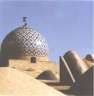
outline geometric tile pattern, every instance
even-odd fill
[[[15,51],[17,48],[20,49],[19,54],[23,54],[24,56],[28,56],[41,57],[48,56],[48,45],[46,39],[38,32],[37,32],[30,28],[26,27],[19,27],[17,28],[8,34],[4,40],[2,44],[2,48],[4,51],[8,51],[10,48],[14,48],[15,47],[16,48]],[[16,54],[15,52],[17,51],[13,52]]]

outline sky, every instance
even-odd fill
[[[70,50],[74,50],[83,58],[89,53],[93,53],[93,5],[92,1],[76,1],[71,0],[67,1],[59,0],[55,0],[47,1],[49,0],[42,1],[36,0],[28,1],[24,0],[22,1],[18,0],[14,1],[7,1],[4,0],[0,1],[0,44],[7,34],[17,27],[21,26],[22,24],[22,17],[24,16],[28,17],[28,19],[27,21],[29,26],[39,32],[47,39],[49,48],[49,59],[57,63],[59,62],[59,56],[63,56],[66,52]]]

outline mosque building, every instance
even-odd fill
[[[1,46],[1,52],[3,59],[4,57],[3,64],[5,64],[5,66],[10,66],[14,68],[14,67],[20,69],[24,71],[32,76],[36,77],[34,78],[39,78],[39,79],[43,78],[50,79],[48,78],[53,79],[57,79],[59,77],[58,74],[58,67],[51,61],[49,61],[48,56],[48,45],[47,41],[40,33],[36,31],[31,28],[30,29],[25,21],[23,26],[22,24],[22,26],[15,29],[7,35],[3,41],[3,42]],[[43,71],[45,75],[46,73],[46,76],[44,77],[40,74],[43,74]]]
[[[1,45],[0,60],[0,68],[9,68],[9,70],[16,70],[23,73],[23,74],[27,75],[31,78],[38,81],[39,87],[42,82],[44,84],[42,89],[46,94],[45,96],[66,96],[70,94],[93,94],[92,92],[93,89],[91,85],[92,80],[92,76],[90,77],[89,77],[92,73],[91,71],[94,64],[94,56],[92,55],[88,55],[83,59],[81,59],[77,53],[73,51],[70,51],[66,52],[64,56],[60,56],[60,63],[58,64],[56,64],[48,58],[48,53],[50,54],[48,46],[48,43],[44,36],[38,32],[28,26],[26,19],[26,17],[23,17],[23,25],[13,30],[6,36]],[[83,88],[83,91],[78,91],[79,87],[78,89],[77,83],[82,84],[83,81],[84,83],[84,79],[81,79],[81,83],[79,78],[85,78],[85,81],[87,81],[87,78],[91,78],[90,85],[86,84],[86,86],[83,85],[83,86],[79,88]],[[43,89],[45,84],[45,86],[47,86],[49,92],[50,92],[49,88],[51,87],[58,93],[53,92],[52,95],[50,95],[44,90]],[[43,96],[45,95],[41,93],[41,95],[33,95],[31,92],[31,95],[19,95],[19,93],[18,92],[18,96]],[[84,75],[88,73],[87,77]],[[89,90],[85,93],[83,92],[87,90]],[[6,94],[7,92],[4,89],[4,91]],[[10,73],[14,74],[12,72],[12,71]],[[19,80],[21,79],[17,78],[15,79],[19,79]],[[2,81],[0,78],[0,82]],[[33,82],[33,80],[30,81]],[[29,87],[28,83],[26,86],[28,85]],[[1,89],[3,90],[1,87],[0,91]],[[36,90],[35,90],[36,92],[38,91]],[[0,93],[2,93],[1,90]],[[30,84],[32,85],[31,82]],[[15,87],[14,89],[16,90]],[[88,89],[87,87],[88,85]],[[85,90],[84,88],[85,86]],[[40,92],[42,92],[41,90]],[[12,95],[14,95],[13,93]],[[11,74],[10,75],[11,77]]]

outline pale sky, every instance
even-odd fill
[[[93,52],[93,6],[92,1],[75,1],[71,0],[67,1],[59,0],[47,1],[49,0],[41,1],[38,0],[34,1],[25,1],[27,0],[22,1],[18,0],[14,1],[6,1],[2,0],[4,1],[0,1],[0,42],[2,42],[2,41],[7,34],[13,30],[13,29],[22,25],[21,17],[26,16],[28,17],[28,25],[32,28],[39,32],[47,39],[49,48],[49,59],[53,61],[58,62],[59,56],[63,56],[67,51],[72,49],[73,50],[77,51],[80,56],[83,57],[87,54]]]

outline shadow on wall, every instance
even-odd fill
[[[8,67],[8,59],[3,57],[1,50],[0,52],[0,67]]]

